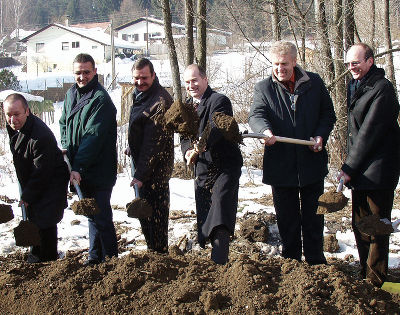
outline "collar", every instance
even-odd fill
[[[96,74],[90,82],[85,86],[81,88],[75,83],[76,84],[76,88],[79,93],[79,95],[85,94],[90,91],[94,89],[98,82],[98,75]]]
[[[133,93],[134,102],[137,101],[143,101],[145,100],[154,94],[157,89],[159,89],[160,85],[159,81],[157,76],[155,76],[153,83],[147,91],[143,92],[139,91],[135,86],[135,89]]]

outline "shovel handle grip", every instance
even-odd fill
[[[338,184],[336,192],[341,192],[343,189],[344,179],[342,176],[339,181],[339,184]]]
[[[80,188],[78,182],[74,179],[73,178],[72,182],[80,200],[84,199]],[[72,168],[69,160],[67,155],[65,153],[64,156],[64,160],[66,163],[68,167],[69,172],[71,175]]]
[[[134,178],[135,172],[135,167],[134,162],[132,157],[131,159],[131,172],[132,178]],[[139,196],[139,189],[137,184],[134,184],[133,186],[135,194],[135,197],[138,198]]]
[[[279,136],[275,136],[277,142],[289,143],[296,144],[311,146],[315,145],[316,141],[298,139],[294,138],[283,137]],[[265,135],[260,133],[249,133],[247,134],[242,134],[242,137],[245,138],[255,138],[262,139],[269,138]]]

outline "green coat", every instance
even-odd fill
[[[107,189],[113,187],[116,181],[117,165],[117,161],[116,140],[117,136],[116,109],[110,97],[106,91],[98,82],[97,74],[87,86],[80,88],[75,84],[66,93],[62,115],[60,119],[61,143],[63,148],[67,150],[67,154],[70,160],[73,171],[79,172],[82,178],[81,185],[83,189]]]

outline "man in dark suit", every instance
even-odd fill
[[[400,143],[400,130],[397,121],[399,110],[399,105],[394,87],[390,81],[385,78],[385,70],[375,67],[373,50],[367,45],[360,43],[351,47],[346,54],[346,64],[353,78],[349,83],[347,96],[348,114],[348,155],[341,169],[340,177],[344,177],[344,181],[352,190],[352,223],[357,245],[363,277],[380,287],[386,279],[388,267],[389,235],[369,236],[364,234],[358,230],[357,223],[365,216],[376,214],[381,218],[391,219],[391,213],[396,185],[399,177]]]
[[[231,102],[227,97],[212,90],[209,86],[205,71],[197,65],[192,64],[187,67],[184,73],[184,78],[186,89],[196,107],[200,118],[199,135],[202,136],[207,123],[211,123],[211,130],[206,142],[205,148],[199,151],[188,139],[182,140],[181,145],[184,158],[190,163],[194,163],[195,173],[195,191],[198,237],[199,244],[204,248],[207,240],[211,240],[212,248],[211,259],[218,264],[225,264],[228,260],[230,236],[234,233],[238,200],[239,179],[241,174],[242,158],[238,145],[225,139],[213,124],[212,119],[214,113],[219,112],[232,116],[233,112]]]

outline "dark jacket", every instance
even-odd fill
[[[117,165],[117,161],[116,140],[117,136],[116,109],[110,97],[104,88],[99,84],[97,74],[85,87],[79,88],[76,83],[67,91],[64,103],[64,108],[60,119],[61,141],[62,147],[66,149],[73,171],[79,172],[82,178],[81,186],[86,189],[108,189],[114,186],[116,181]]]
[[[135,165],[136,171],[134,177],[142,182],[158,182],[163,183],[168,182],[171,176],[173,167],[173,133],[164,129],[162,124],[157,122],[157,118],[162,115],[163,108],[162,101],[165,105],[164,109],[169,108],[173,100],[169,93],[160,85],[157,76],[150,88],[144,92],[139,92],[136,88],[133,97],[134,101],[130,112],[128,142]]]
[[[349,83],[348,96],[348,155],[342,169],[346,173],[351,177],[350,185],[353,189],[360,190],[394,189],[398,182],[400,163],[400,130],[397,121],[399,110],[399,105],[394,88],[390,81],[384,78],[385,72],[373,65],[370,70],[361,81],[360,85],[356,90],[352,98],[349,96],[350,92],[350,85],[355,82]]]
[[[61,151],[58,147],[54,135],[47,125],[37,117],[30,113],[24,125],[19,132],[14,130],[7,124],[7,129],[10,140],[10,148],[13,155],[13,159],[18,179],[22,189],[21,199],[28,203],[28,218],[38,225],[42,229],[50,227],[60,222],[63,216],[63,211],[67,206],[67,186],[69,178],[67,166],[63,159]]]
[[[195,174],[197,183],[200,187],[204,187],[207,182],[215,180],[217,176],[223,172],[229,173],[233,172],[235,173],[240,172],[243,161],[241,153],[238,144],[227,141],[212,123],[212,115],[216,112],[221,112],[233,116],[232,106],[230,100],[224,95],[215,92],[208,86],[202,98],[197,110],[200,119],[199,132],[200,138],[209,120],[211,123],[212,129],[208,138],[205,152],[200,153],[195,165]],[[181,139],[181,145],[183,156],[185,156],[186,151],[192,147],[190,139]]]
[[[258,134],[270,128],[274,135],[308,140],[312,137],[321,136],[325,145],[336,120],[332,101],[322,80],[317,73],[306,72],[297,65],[295,71],[295,91],[291,95],[284,85],[271,76],[257,83],[255,87],[253,103],[250,110],[249,123],[252,130]],[[273,146],[265,146],[263,165],[263,182],[278,187],[302,187],[316,182],[324,178],[328,171],[327,167],[328,157],[325,148],[321,151],[316,153],[310,150],[308,146],[283,143],[276,142]],[[295,102],[295,110],[291,109],[292,102],[291,97]]]

